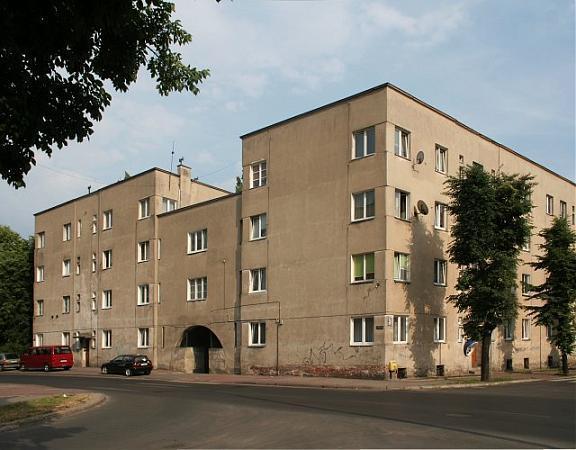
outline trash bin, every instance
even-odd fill
[[[530,367],[530,365],[529,358],[524,358],[524,369],[529,369]]]
[[[445,375],[445,366],[443,365],[436,365],[436,375],[442,377]]]
[[[507,359],[506,360],[506,371],[513,371],[513,362],[511,358]]]
[[[407,369],[405,368],[398,368],[397,373],[397,375],[398,379],[402,379],[407,377]]]

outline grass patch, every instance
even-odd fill
[[[72,395],[68,394],[65,396],[61,395],[45,397],[24,401],[6,405],[0,406],[0,424],[4,424],[41,415],[62,411],[84,402],[88,397],[84,395]]]

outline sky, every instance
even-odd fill
[[[26,237],[34,232],[34,213],[87,193],[88,185],[94,190],[122,179],[125,171],[132,175],[156,166],[169,170],[174,146],[174,168],[181,156],[199,180],[233,191],[236,176],[241,173],[241,142],[240,135],[389,81],[477,130],[571,180],[575,180],[575,13],[573,0],[400,0],[221,0],[176,0],[175,15],[193,37],[192,43],[181,49],[185,61],[195,67],[211,69],[211,76],[201,86],[198,96],[179,92],[163,98],[156,91],[154,82],[144,70],[128,93],[112,93],[113,100],[88,142],[72,143],[49,158],[37,153],[37,164],[26,178],[27,188],[16,190],[0,180],[0,221]]]

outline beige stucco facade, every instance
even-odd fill
[[[538,253],[538,230],[550,225],[553,217],[565,212],[573,225],[576,188],[571,182],[482,135],[392,85],[386,84],[241,137],[244,189],[240,196],[192,181],[188,168],[182,167],[180,176],[155,169],[36,215],[36,234],[45,232],[45,247],[36,249],[36,266],[44,266],[44,280],[35,284],[35,301],[44,300],[44,315],[35,317],[34,334],[41,334],[45,343],[60,343],[64,331],[76,335],[80,354],[94,366],[119,353],[148,352],[157,366],[182,371],[218,371],[234,373],[283,373],[349,376],[383,376],[388,361],[394,361],[409,374],[466,373],[477,368],[477,355],[464,356],[457,311],[447,302],[457,278],[457,268],[446,262],[451,220],[439,221],[439,208],[448,201],[443,184],[448,175],[457,175],[462,165],[479,163],[487,170],[533,174],[536,184],[532,198],[534,235],[520,259],[518,297],[521,304],[530,303],[520,287],[523,274],[535,285],[544,278],[527,265]],[[546,338],[546,331],[529,323],[522,309],[507,338],[497,329],[491,364],[496,368],[544,367],[558,358]],[[79,275],[62,276],[64,258],[74,263],[80,257]],[[139,200],[152,198],[150,217],[139,220]],[[150,259],[138,263],[138,243],[150,241]],[[111,230],[101,230],[101,216],[111,208],[114,220]],[[150,285],[150,302],[139,306],[139,285]],[[113,249],[113,267],[102,269],[102,251]],[[177,210],[162,213],[163,197],[177,200]],[[62,241],[63,225],[70,222],[74,229],[71,241]],[[102,309],[103,290],[112,290],[112,307]],[[62,296],[71,295],[71,312],[62,315]],[[99,220],[98,231],[92,235],[89,224],[95,214]],[[98,267],[92,273],[90,265],[92,253],[98,254]],[[112,330],[112,343],[103,347],[105,330]],[[141,348],[141,329],[148,329],[149,339]],[[78,238],[74,227],[82,219],[82,233]],[[97,299],[95,311],[89,304],[94,291]],[[74,303],[79,294],[80,310]],[[546,211],[547,201],[554,211]]]

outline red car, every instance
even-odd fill
[[[22,354],[20,359],[21,369],[25,370],[30,369],[42,369],[45,371],[49,371],[56,368],[61,368],[68,371],[74,364],[74,360],[72,352],[69,346],[59,346],[46,346],[32,347],[24,353]]]

